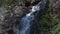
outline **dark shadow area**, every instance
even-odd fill
[[[14,34],[13,30],[9,30],[8,33],[9,34]]]
[[[31,30],[30,34],[42,34],[40,33],[42,30],[42,26],[40,26],[39,27],[38,22],[42,17],[43,16],[45,15],[48,9],[48,4],[46,2],[46,5],[44,9],[41,9],[41,10],[36,17],[35,22],[33,22],[33,26],[32,24],[30,31]]]

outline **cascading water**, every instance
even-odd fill
[[[30,24],[34,21],[40,10],[41,9],[43,9],[44,8],[46,4],[46,0],[42,0],[35,6],[33,6],[30,13],[26,14],[26,16],[22,18],[20,22],[21,22],[22,26],[22,27],[19,31],[18,27],[17,25],[17,28],[19,32],[17,33],[20,34],[30,34],[30,26],[33,24]]]

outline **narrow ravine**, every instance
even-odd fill
[[[20,28],[19,30],[19,26],[16,27],[18,31],[18,33],[16,34],[30,34],[30,26],[34,23],[32,22],[36,19],[34,18],[37,18],[37,16],[41,9],[45,8],[46,2],[46,0],[42,0],[36,5],[31,7],[33,8],[30,10],[31,12],[27,14],[23,17],[22,18],[20,22],[22,26],[21,30]]]

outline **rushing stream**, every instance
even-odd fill
[[[19,32],[18,32],[18,34],[30,34],[30,27],[31,26],[34,20],[37,20],[35,19],[38,14],[40,12],[40,9],[42,9],[45,8],[45,5],[46,5],[46,0],[41,0],[38,4],[32,7],[32,9],[30,10],[31,12],[27,14],[26,14],[26,16],[22,17],[21,21],[20,21],[22,25],[22,28],[20,30],[18,29]],[[18,28],[18,27],[17,28]]]

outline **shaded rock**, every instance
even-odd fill
[[[11,30],[12,32],[15,28],[14,28],[16,23],[17,24],[18,24],[21,17],[22,17],[27,13],[29,12],[27,8],[27,7],[22,6],[24,7],[19,6],[21,7],[16,7],[13,11],[9,10],[8,10],[5,8],[0,8],[0,34],[5,34],[5,33],[9,34]],[[12,34],[13,32],[10,33]],[[14,32],[15,32],[15,31],[14,30]]]
[[[31,7],[34,5],[35,5],[41,0],[20,0],[16,1],[18,0],[12,0],[16,2],[13,3],[18,2],[15,4],[22,4],[22,5],[12,8],[14,9],[8,10],[5,8],[0,8],[0,34],[15,34],[17,30],[15,28],[16,26],[14,25],[19,24],[19,21],[21,17],[26,16],[24,15],[30,12],[31,11],[29,11]],[[31,6],[31,5],[32,5],[32,6]]]
[[[23,6],[18,6],[20,7],[16,7],[13,9],[14,11],[15,16],[20,17],[21,17],[27,13],[29,12],[27,7]]]
[[[0,24],[1,24],[7,14],[5,14],[9,11],[5,9],[7,8],[0,8]]]
[[[52,7],[53,11],[52,12],[56,14],[60,13],[60,3],[59,5],[60,1],[60,0],[49,0],[50,4]]]
[[[9,14],[7,14],[8,10],[5,9],[7,8],[0,8],[0,34],[5,33],[8,29],[6,28],[9,28],[5,25],[9,25],[5,22],[4,23],[5,19],[5,16]]]

